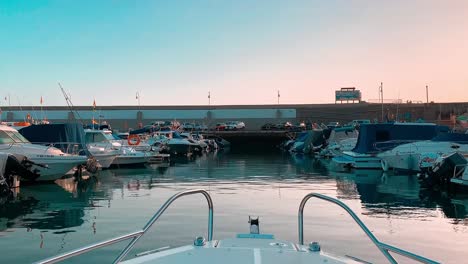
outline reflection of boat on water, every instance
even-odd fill
[[[65,190],[61,187],[55,184],[22,187],[17,197],[4,203],[1,207],[1,218],[6,218],[6,225],[0,229],[17,228],[46,229],[61,229],[83,225],[84,208],[88,203],[74,198]]]
[[[322,175],[327,175],[328,173],[328,167],[320,160],[312,158],[311,157],[307,155],[297,154],[292,154],[294,155],[290,155],[290,159],[295,166],[296,168],[296,172],[299,174]]]
[[[396,175],[374,170],[353,170],[348,173],[333,172],[331,175],[337,177],[337,188],[338,196],[342,198],[350,198],[358,196],[367,211],[366,215],[372,216],[391,215],[406,218],[413,218],[419,214],[427,215],[428,211],[436,214],[436,210],[441,208],[447,218],[462,219],[467,217],[468,203],[468,197],[459,197],[453,199],[440,193],[429,190],[421,189],[417,176],[413,175]]]
[[[0,207],[0,223],[5,223],[0,227],[0,231],[12,228],[49,229],[55,230],[81,226],[84,222],[85,208],[89,207],[90,201],[102,199],[108,199],[110,193],[104,192],[94,192],[96,180],[92,179],[88,181],[75,182],[73,178],[56,181],[59,184],[46,184],[30,186],[22,186],[16,197],[4,201]]]

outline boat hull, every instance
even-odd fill
[[[45,165],[48,167],[44,168],[40,166],[33,165],[32,169],[38,169],[40,176],[34,181],[53,181],[63,177],[64,176],[71,173],[73,169],[79,165],[85,165],[87,161],[87,156],[67,156],[46,158],[42,157],[35,157],[33,156],[28,158],[35,163]]]
[[[345,152],[340,156],[334,157],[332,160],[335,166],[348,168],[361,169],[377,169],[381,170],[382,168],[381,162],[381,158],[374,155],[368,154],[362,154],[351,152]]]
[[[138,155],[131,153],[129,154],[121,155],[117,155],[112,163],[113,166],[117,166],[128,165],[126,166],[135,165],[142,165],[146,163],[147,161],[146,157],[143,155]]]
[[[106,169],[110,167],[114,161],[116,157],[116,155],[114,154],[94,154],[93,156],[96,160],[98,162],[98,166],[103,169]]]

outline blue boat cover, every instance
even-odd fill
[[[88,154],[87,148],[85,143],[84,130],[82,124],[76,123],[67,123],[63,124],[49,124],[33,125],[20,129],[19,132],[27,139],[31,142],[34,143],[46,145],[53,143],[55,147],[61,149],[63,152],[68,153],[72,150],[72,145],[76,145],[81,152],[80,154],[84,155]]]
[[[362,124],[359,129],[359,134],[357,143],[355,147],[352,151],[358,153],[373,153],[382,151],[382,148],[390,148],[398,145],[405,141],[426,140],[430,140],[439,134],[441,127],[434,124],[422,123],[388,123],[384,124]]]

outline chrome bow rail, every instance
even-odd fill
[[[378,241],[377,239],[362,221],[358,217],[347,205],[340,201],[334,198],[329,197],[321,194],[315,193],[309,193],[302,200],[299,208],[298,219],[299,244],[303,245],[304,241],[303,234],[303,214],[304,208],[308,200],[313,197],[333,203],[339,206],[345,210],[354,220],[361,228],[369,238],[387,259],[392,264],[397,262],[391,255],[389,251],[396,253],[400,255],[414,260],[422,263],[435,264],[439,263],[434,261],[418,255]]]
[[[213,236],[213,205],[211,197],[207,191],[199,189],[197,190],[190,190],[177,193],[167,200],[162,206],[152,217],[143,228],[144,229],[134,232],[90,245],[56,256],[36,262],[42,264],[55,263],[93,250],[111,245],[132,238],[132,240],[120,253],[113,263],[118,263],[125,258],[125,257],[134,246],[138,239],[142,237],[151,227],[174,201],[181,197],[199,193],[204,195],[208,203],[209,214],[208,215],[208,241],[211,241]]]

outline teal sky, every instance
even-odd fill
[[[354,86],[362,90],[365,100],[378,98],[378,85],[384,81],[385,99],[425,100],[425,84],[430,86],[430,101],[468,101],[468,1],[440,1],[436,0],[402,1],[315,1],[311,0],[283,1],[268,0],[248,1],[219,1],[215,0],[179,1],[117,1],[81,1],[1,0],[0,5],[0,93],[4,96],[10,95],[12,105],[39,105],[40,97],[44,97],[44,105],[66,105],[57,83],[61,83],[71,95],[74,105],[92,105],[94,97],[98,105],[137,105],[135,97],[137,90],[141,95],[141,103],[147,105],[208,104],[207,93],[211,90],[212,104],[276,104],[278,89],[281,94],[280,103],[334,103],[334,90],[344,87]],[[0,105],[7,104],[4,99]]]

